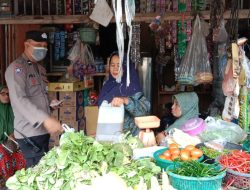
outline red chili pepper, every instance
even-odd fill
[[[219,160],[219,161],[223,167],[228,168],[241,173],[250,173],[250,154],[246,152],[237,150],[236,150],[234,151],[233,151],[229,154],[221,156]]]

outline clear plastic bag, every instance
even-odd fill
[[[213,30],[213,40],[214,42],[218,42],[223,43],[221,42],[226,42],[228,38],[228,34],[225,28],[225,21],[226,20],[222,19],[219,27],[214,29]]]
[[[94,59],[92,51],[89,45],[87,44],[85,44],[78,38],[76,42],[69,52],[69,54],[68,58],[71,62],[72,63],[89,64],[94,64]]]
[[[197,85],[203,83],[208,83],[212,81],[213,80],[213,76],[211,70],[211,66],[210,66],[206,42],[205,37],[202,31],[201,24],[201,22],[199,17],[197,14],[196,18],[193,31],[192,38],[188,45],[187,50],[181,62],[179,74],[177,80],[180,84],[184,84]]]
[[[77,62],[80,58],[81,45],[82,43],[80,39],[78,38],[74,45],[73,46],[69,51],[68,59],[73,63]]]
[[[250,88],[250,61],[246,55],[245,56],[245,52],[243,48],[240,48],[241,55],[241,59],[240,59],[242,66],[244,69],[246,73],[246,84],[247,88]]]
[[[245,139],[247,135],[240,127],[240,126],[231,122],[227,122],[223,120],[220,119],[216,120],[216,119],[212,117],[208,117],[205,119],[206,125],[206,129],[199,135],[201,138],[203,142],[215,140],[219,140],[229,142],[238,144],[241,141]]]

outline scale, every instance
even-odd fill
[[[157,145],[154,133],[151,129],[156,128],[158,128],[160,125],[160,120],[158,117],[154,116],[145,116],[141,117],[135,117],[135,123],[138,128],[140,128],[139,137],[139,138],[143,143],[145,147],[157,146],[155,145]]]

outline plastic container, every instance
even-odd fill
[[[93,28],[81,28],[79,29],[80,37],[81,41],[86,42],[84,43],[95,44],[96,40],[96,30]]]
[[[111,124],[103,123],[99,123],[97,128],[96,135],[96,139],[97,141],[108,142],[115,142],[113,143],[119,142],[121,135],[122,134],[123,124],[115,123],[109,123]]]
[[[250,153],[250,140],[248,140],[244,142],[243,145],[243,150],[248,151],[246,152]]]
[[[175,188],[179,190],[217,190],[221,189],[222,181],[222,180],[226,174],[226,172],[224,172],[219,175],[211,177],[191,177],[183,176],[170,172],[169,170],[173,169],[175,166],[172,165],[167,168],[167,171],[171,185]]]
[[[168,148],[164,148],[164,149],[159,150],[154,153],[153,156],[156,162],[156,165],[160,167],[162,168],[160,169],[165,169],[170,166],[175,164],[174,163],[173,161],[165,160],[158,157],[165,151],[169,149]],[[204,157],[202,155],[197,161],[201,162],[202,161]]]
[[[152,128],[156,128],[160,126],[160,119],[158,117],[154,116],[143,116],[141,117],[135,117],[135,123],[137,127],[141,129]]]
[[[124,118],[124,107],[123,105],[119,107],[114,107],[109,104],[105,101],[106,102],[103,102],[99,108],[97,124],[96,135],[96,139],[97,141],[114,142],[114,143],[119,141],[123,130]]]
[[[205,123],[203,119],[199,118],[194,118],[189,120],[181,127],[182,131],[192,136],[198,135],[199,134],[204,131],[205,127]]]

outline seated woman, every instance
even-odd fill
[[[108,79],[105,83],[99,95],[98,102],[99,107],[105,100],[113,106],[120,106],[123,104],[125,109],[124,124],[124,132],[130,131],[131,135],[136,135],[139,133],[139,129],[135,126],[134,117],[149,115],[150,111],[150,103],[143,94],[139,81],[139,78],[134,66],[134,64],[130,64],[130,84],[127,88],[126,82],[127,76],[127,70],[126,63],[122,64],[123,71],[121,81],[119,84],[116,80],[118,76],[119,68],[119,57],[118,52],[111,53],[109,64],[109,74]]]
[[[8,89],[6,86],[0,85],[0,187],[4,187],[6,180],[13,175],[14,175],[15,171],[25,168],[25,163],[26,163],[22,153],[18,152],[14,152],[12,153],[8,151],[5,147],[9,148],[8,147],[6,142],[8,138],[7,136],[10,136],[10,138],[14,138],[13,132],[14,130],[14,115],[10,104],[9,93]]]
[[[164,139],[166,135],[165,132],[169,132],[171,129],[176,128],[180,129],[184,123],[190,119],[195,118],[197,118],[199,115],[199,109],[198,104],[199,100],[197,94],[194,92],[184,92],[174,95],[173,98],[172,113],[173,115],[176,119],[174,123],[169,126],[166,126],[165,131],[157,135],[157,142],[159,143]]]

